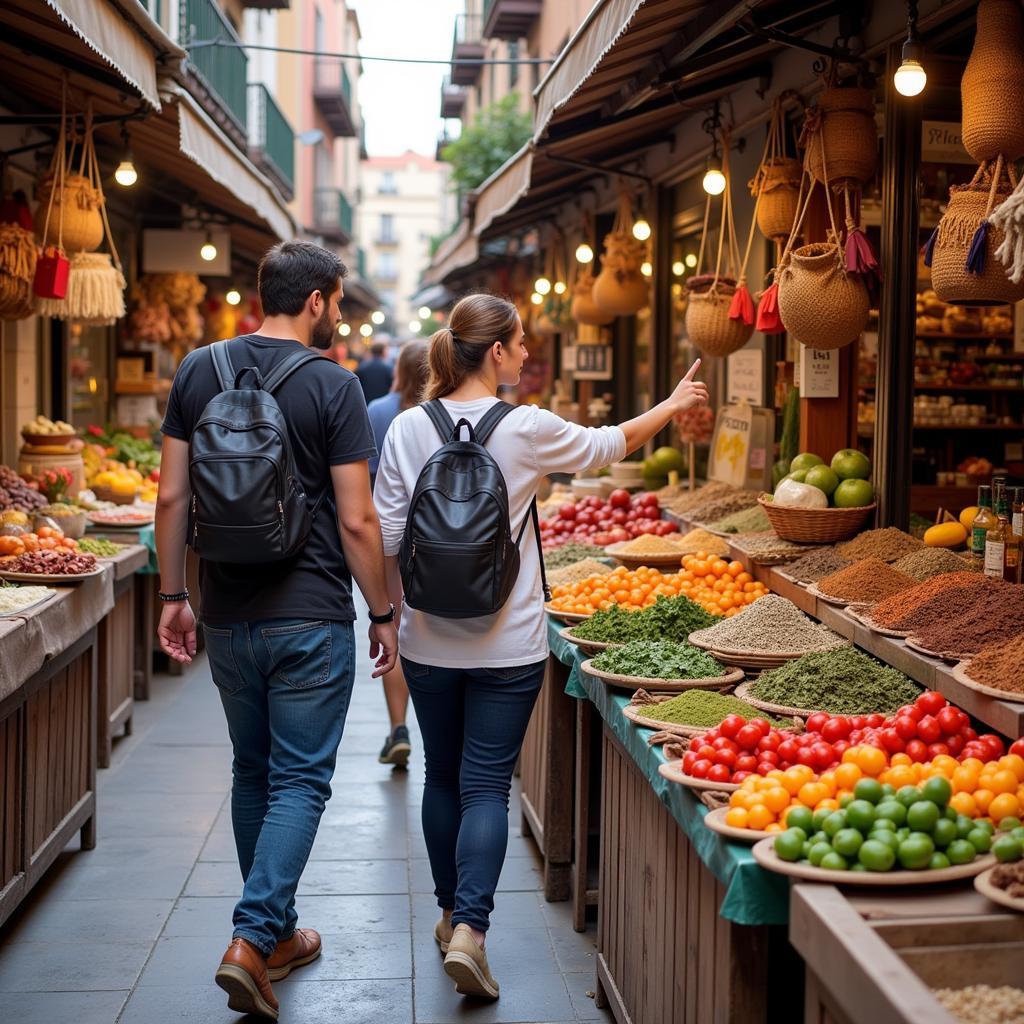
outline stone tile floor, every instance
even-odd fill
[[[228,811],[230,751],[222,712],[204,658],[182,677],[157,677],[154,700],[137,706],[135,734],[116,743],[112,767],[98,774],[98,846],[84,854],[71,845],[15,916],[0,931],[0,1019],[19,1024],[172,1024],[216,1024],[254,1020],[233,1014],[211,977],[229,939],[231,911],[240,887]],[[544,902],[535,846],[521,835],[517,788],[510,811],[509,855],[502,874],[488,946],[491,966],[503,989],[496,1004],[460,998],[443,972],[431,931],[438,914],[419,819],[423,750],[412,720],[414,758],[410,772],[393,772],[375,761],[387,724],[380,684],[371,682],[364,647],[357,668],[357,682],[328,805],[298,896],[299,919],[324,935],[324,956],[274,987],[281,1004],[281,1021],[299,1024],[415,1024],[610,1021],[594,1004],[594,928],[581,936],[572,930],[569,905]]]

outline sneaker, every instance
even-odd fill
[[[444,971],[456,984],[456,991],[461,994],[496,1000],[499,995],[499,985],[490,973],[485,950],[478,945],[468,925],[461,923],[455,927],[444,962]]]
[[[402,768],[406,768],[411,752],[411,746],[409,732],[406,726],[402,725],[396,727],[393,732],[386,739],[378,759],[379,763],[392,765]]]
[[[448,953],[453,933],[453,929],[450,920],[442,916],[435,926],[434,931],[434,936],[443,956]]]
[[[228,1007],[238,1013],[256,1015],[276,1022],[279,1014],[278,1002],[272,990],[267,970],[266,960],[258,949],[244,939],[235,938],[225,953],[215,975],[216,984],[228,994]]]

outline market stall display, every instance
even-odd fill
[[[838,554],[834,547],[826,547],[813,550],[782,566],[782,573],[801,584],[813,583],[822,578],[850,566],[852,562]]]
[[[981,572],[981,566],[969,558],[944,548],[929,548],[908,553],[891,565],[894,569],[921,582],[946,573],[961,572]]]
[[[51,598],[57,593],[53,589],[41,586],[6,586],[0,586],[0,618],[23,613]]]
[[[98,565],[94,556],[64,549],[44,549],[13,556],[0,562],[0,578],[15,582],[51,583],[74,583],[102,573],[103,569]]]
[[[652,694],[642,689],[637,691],[623,711],[635,723],[648,728],[673,732],[679,735],[691,736],[700,735],[709,728],[719,726],[730,714],[749,719],[759,717],[759,710],[734,696],[718,691],[691,689],[673,696]],[[768,718],[769,724],[781,727],[784,723]]]
[[[599,547],[626,541],[644,534],[664,535],[678,532],[678,526],[661,518],[661,509],[657,498],[652,492],[633,496],[626,490],[618,489],[612,492],[607,501],[593,496],[586,497],[577,502],[563,504],[556,513],[541,521],[541,540],[546,551],[569,539],[581,544],[590,542]]]
[[[672,692],[693,688],[720,688],[734,684],[743,678],[743,671],[722,664],[699,649],[669,641],[641,641],[611,648],[584,662],[581,669],[613,686],[634,690],[643,687],[659,692]]]
[[[711,615],[731,618],[768,595],[768,588],[762,583],[755,580],[739,561],[708,556],[706,552],[699,552],[695,555],[683,557],[681,571],[677,574],[682,592]]]
[[[847,567],[821,578],[811,585],[810,592],[835,603],[872,604],[912,588],[915,584],[914,578],[891,567],[885,562],[877,558],[869,557],[853,563]]]
[[[603,557],[603,549],[593,545],[569,542],[547,550],[544,556],[545,566],[548,572],[575,564],[584,559],[597,559]]]
[[[918,551],[924,546],[923,542],[903,531],[893,527],[886,527],[862,532],[850,541],[836,545],[836,551],[840,556],[851,561],[872,557],[877,558],[885,562],[893,563],[908,554]]]
[[[596,612],[591,618],[568,631],[570,640],[615,644],[624,644],[637,641],[652,641],[666,640],[685,644],[690,633],[714,623],[714,617],[685,595],[674,597],[659,596],[652,605],[639,612],[628,612],[618,605]]]

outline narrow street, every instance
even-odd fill
[[[241,884],[234,853],[229,810],[230,752],[223,715],[203,657],[181,678],[158,677],[154,700],[137,706],[134,735],[116,743],[112,768],[99,774],[98,846],[85,854],[69,848],[8,925],[0,942],[0,1001],[3,1019],[18,1024],[168,1024],[238,1022],[212,976],[231,934],[231,911]],[[275,985],[283,1021],[324,1024],[481,1022],[554,1022],[610,1020],[587,993],[594,990],[593,926],[585,936],[573,932],[569,904],[547,904],[542,897],[534,843],[522,837],[516,791],[511,808],[509,854],[501,877],[488,949],[503,994],[497,1004],[474,1003],[458,996],[445,974],[431,933],[437,914],[419,819],[423,750],[413,722],[414,763],[409,773],[394,772],[376,762],[387,721],[379,685],[370,682],[365,647],[360,643],[356,687],[334,779],[333,793],[297,897],[300,922],[322,931],[323,958]]]

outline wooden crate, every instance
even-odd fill
[[[98,625],[97,751],[97,763],[100,768],[109,768],[113,736],[123,728],[125,735],[130,735],[134,702],[135,680],[135,630],[136,620],[134,576],[129,576],[114,583],[114,607]]]
[[[763,1024],[779,1018],[770,1014],[775,985],[784,982],[785,967],[775,962],[786,947],[784,929],[735,925],[718,916],[725,889],[701,861],[685,833],[657,797],[650,784],[606,725],[603,738],[597,985],[599,1005],[609,1005],[618,1024]]]
[[[96,705],[97,649],[96,629],[92,629],[73,646],[44,665],[40,671],[0,703],[0,792],[4,800],[0,815],[3,826],[0,886],[0,925],[4,922],[39,880],[76,831],[80,830],[83,850],[95,847]]]

